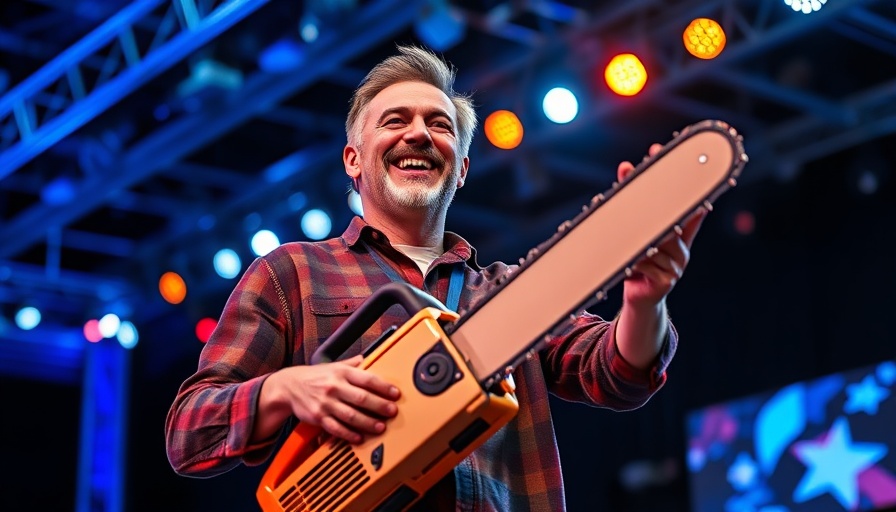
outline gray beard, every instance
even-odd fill
[[[443,176],[443,180],[435,186],[430,187],[422,182],[414,183],[411,179],[403,186],[397,185],[391,178],[386,169],[384,169],[383,179],[377,183],[383,196],[388,198],[395,206],[416,209],[431,208],[437,210],[447,207],[453,199],[456,188],[454,185],[457,181],[458,167],[455,167],[448,176]]]

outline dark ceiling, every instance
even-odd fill
[[[5,315],[0,334],[5,340],[53,340],[53,334],[78,333],[84,320],[112,311],[142,327],[177,310],[159,299],[157,280],[164,271],[177,270],[188,280],[191,314],[215,315],[234,282],[214,277],[211,255],[225,245],[235,248],[248,263],[248,235],[260,226],[275,230],[283,241],[303,239],[297,220],[303,211],[317,207],[330,213],[337,234],[350,218],[340,154],[344,141],[343,120],[351,91],[371,65],[392,52],[396,43],[427,42],[414,25],[445,2],[397,0],[314,2],[244,0],[221,2],[15,0],[0,3],[0,300]],[[617,161],[640,159],[651,142],[666,142],[673,131],[705,118],[725,119],[742,133],[751,158],[743,182],[789,182],[821,162],[836,158],[876,179],[896,162],[892,144],[896,121],[896,3],[888,0],[832,0],[810,16],[794,11],[780,0],[633,0],[624,2],[470,0],[449,2],[449,9],[465,31],[444,53],[459,69],[458,90],[472,92],[481,118],[500,107],[516,110],[527,128],[523,145],[512,151],[495,150],[480,133],[472,143],[470,182],[457,196],[447,224],[478,245],[483,260],[514,259],[546,236],[590,197],[611,185]],[[651,77],[642,95],[624,99],[611,94],[602,83],[602,70],[612,53],[634,50],[645,61]],[[699,15],[716,17],[728,33],[727,47],[716,60],[690,58],[680,43],[683,26]],[[545,121],[537,103],[546,88],[563,83],[578,91],[583,110],[571,124],[561,126]],[[14,309],[27,302],[43,310],[42,328],[25,333],[9,324]],[[259,56],[272,47],[299,48],[290,68],[276,72],[262,70]],[[311,9],[320,15],[319,37],[311,44],[299,38],[300,21]],[[5,342],[4,368],[26,369]]]

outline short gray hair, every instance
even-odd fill
[[[361,124],[369,104],[378,93],[390,86],[400,82],[417,81],[429,84],[439,89],[449,97],[457,111],[457,128],[459,148],[462,156],[467,156],[477,122],[475,110],[470,96],[456,92],[453,88],[457,70],[446,61],[427,49],[414,46],[398,46],[398,54],[387,58],[372,68],[355,91],[350,102],[350,108],[346,123],[346,133],[349,144],[359,145],[360,141]]]

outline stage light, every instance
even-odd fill
[[[209,58],[205,58],[195,63],[192,67],[190,76],[177,85],[177,93],[182,99],[206,89],[213,88],[228,90],[237,90],[243,85],[243,75],[242,71],[218,61]]]
[[[522,123],[519,119],[513,112],[506,110],[498,110],[489,115],[484,122],[484,131],[487,138],[492,144],[501,149],[513,149],[519,146],[522,140],[524,132]]]
[[[36,308],[29,305],[18,310],[15,316],[15,322],[18,327],[23,330],[31,330],[38,326],[41,321],[41,312]]]
[[[241,261],[237,253],[231,249],[226,248],[218,251],[213,258],[213,263],[216,273],[223,278],[228,279],[232,279],[239,275],[241,268]]]
[[[361,198],[358,192],[351,190],[347,196],[347,200],[349,207],[355,214],[359,216],[363,216],[363,207],[362,203]]]
[[[299,33],[303,41],[310,44],[317,40],[320,34],[319,26],[320,22],[319,18],[312,12],[307,12],[301,16],[299,23]]]
[[[556,87],[547,92],[543,100],[543,110],[546,116],[552,121],[559,124],[564,124],[573,120],[576,116],[578,112],[578,102],[575,95],[568,89],[561,87]]]
[[[684,45],[688,52],[694,56],[703,59],[711,59],[716,57],[724,49],[726,41],[726,36],[721,26],[714,20],[707,18],[697,18],[690,23],[683,33],[683,39]]]
[[[170,271],[163,274],[159,281],[159,289],[162,296],[166,301],[172,304],[179,304],[185,299],[187,291],[186,284],[182,277],[175,272]]]
[[[823,7],[827,0],[784,0],[784,3],[789,6],[795,11],[807,14],[818,11]]]
[[[605,69],[605,81],[612,91],[622,96],[632,96],[637,94],[642,90],[646,83],[647,79],[647,73],[645,67],[638,57],[630,53],[615,55]]]
[[[91,319],[84,324],[83,331],[84,336],[89,342],[94,343],[101,341],[103,337],[99,329],[99,321],[96,319]]]
[[[195,333],[197,337],[202,343],[206,343],[217,325],[217,321],[211,318],[202,318],[197,323],[195,329]]]
[[[308,211],[302,216],[301,223],[301,228],[307,237],[313,240],[320,240],[326,237],[330,234],[332,227],[332,223],[330,217],[323,211],[319,209],[313,209]]]
[[[77,188],[75,182],[70,178],[63,176],[55,179],[42,188],[41,193],[41,200],[46,204],[55,206],[67,203],[73,199],[77,193]]]
[[[261,51],[258,60],[259,68],[270,73],[281,73],[290,71],[299,67],[304,60],[305,54],[304,50],[299,43],[290,39],[279,39]]]
[[[250,244],[253,253],[258,256],[264,256],[279,246],[280,242],[276,234],[269,230],[260,230],[253,235]]]
[[[103,316],[98,323],[99,333],[105,338],[109,338],[113,337],[117,334],[121,324],[120,318],[114,314],[110,313]]]
[[[436,0],[430,2],[414,26],[417,37],[429,47],[436,51],[442,52],[447,50],[459,43],[465,37],[466,25],[462,16],[452,11],[450,7],[445,0]]]
[[[752,234],[755,228],[755,218],[752,212],[746,210],[742,210],[737,213],[734,218],[734,229],[740,234],[745,236]]]
[[[139,336],[136,327],[130,321],[125,321],[120,324],[116,337],[122,347],[129,349],[134,348],[139,340]]]

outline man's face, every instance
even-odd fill
[[[468,158],[459,156],[455,107],[448,97],[436,87],[420,82],[401,82],[388,87],[375,96],[369,105],[362,121],[361,139],[358,147],[347,147],[344,156],[347,173],[354,178],[360,178],[360,189],[365,215],[374,210],[385,212],[407,209],[437,211],[446,209],[456,190],[462,185],[467,171]]]

